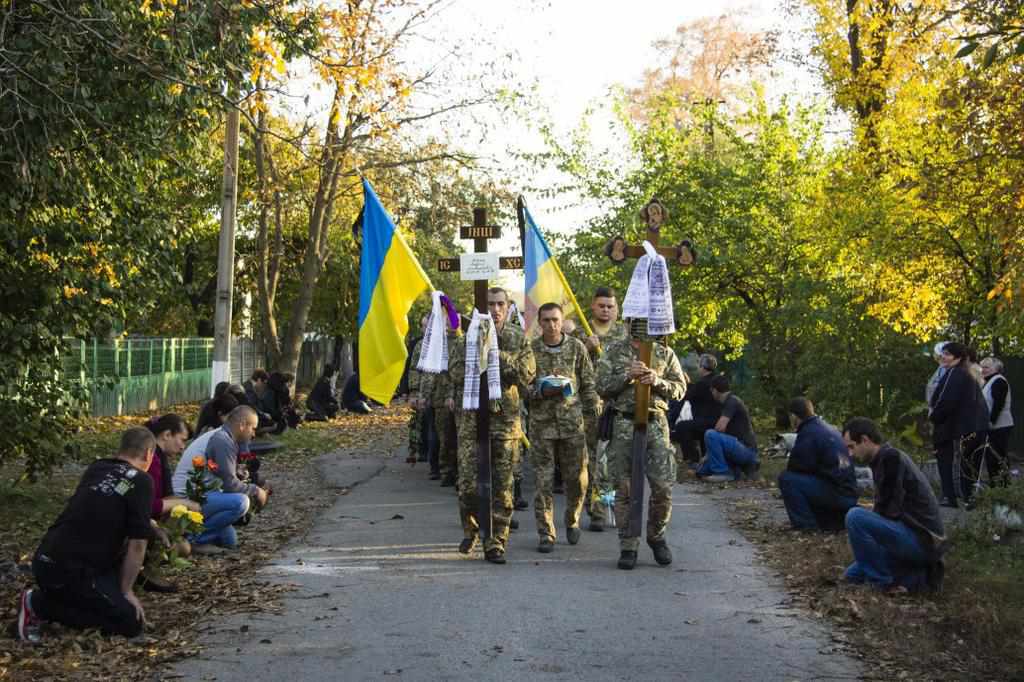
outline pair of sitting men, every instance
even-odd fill
[[[928,480],[908,455],[885,443],[877,424],[866,418],[853,418],[843,427],[842,434],[815,414],[813,404],[807,398],[799,397],[790,401],[789,410],[799,422],[796,441],[790,453],[786,471],[780,474],[778,483],[792,527],[797,530],[845,531],[855,560],[844,573],[848,582],[869,584],[883,589],[934,590],[941,587],[946,539],[937,499]],[[871,511],[858,505],[859,493],[852,458],[857,463],[871,468],[874,484],[874,505]]]
[[[204,553],[203,547],[219,552],[237,547],[237,539],[233,525],[250,509],[250,495],[258,506],[266,505],[270,490],[237,479],[239,444],[247,442],[256,431],[257,415],[249,406],[239,406],[229,416],[224,426],[199,438],[186,449],[167,487],[168,468],[159,463],[160,474],[150,476],[158,448],[180,451],[188,432],[180,418],[155,420],[152,428],[134,427],[124,432],[116,456],[98,460],[87,467],[66,507],[46,533],[34,555],[32,568],[37,588],[21,592],[16,628],[20,639],[34,644],[40,641],[40,625],[47,620],[75,628],[99,627],[104,633],[136,637],[145,625],[145,612],[134,591],[150,542],[169,540],[153,519],[184,500],[186,474],[192,467],[192,456],[202,455],[217,466],[205,469],[204,476],[217,477],[222,490],[208,493],[202,508],[205,531],[192,539],[193,551]]]

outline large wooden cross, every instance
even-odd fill
[[[480,537],[485,540],[492,536],[492,501],[493,493],[491,484],[490,417],[488,387],[485,367],[482,371],[480,383],[480,406],[476,414],[477,452],[477,490],[480,503],[478,519]],[[474,307],[482,313],[488,311],[488,279],[478,277],[471,271],[475,264],[469,262],[464,268],[461,258],[440,258],[437,265],[439,272],[459,271],[461,280],[474,280]],[[475,208],[473,225],[460,227],[460,239],[474,239],[474,254],[487,254],[487,240],[501,238],[500,226],[487,224],[486,208]],[[498,257],[499,269],[522,269],[522,257]],[[498,333],[496,327],[492,333]],[[507,318],[505,324],[511,323]]]
[[[635,388],[634,430],[632,448],[630,506],[628,537],[639,537],[643,526],[643,508],[645,484],[645,469],[647,442],[647,432],[651,386],[637,382]],[[659,247],[660,231],[668,216],[667,210],[656,198],[652,198],[640,212],[647,226],[646,239],[667,261],[684,267],[693,265],[696,260],[696,252],[690,240],[684,240],[674,247]],[[605,248],[605,253],[616,264],[623,264],[627,257],[638,258],[646,254],[642,245],[631,245],[620,235],[609,241]],[[651,366],[653,343],[649,339],[641,342],[638,351],[638,358],[647,368]]]

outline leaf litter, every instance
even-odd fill
[[[145,608],[148,623],[144,635],[134,640],[103,636],[96,630],[82,632],[47,623],[42,644],[34,647],[18,642],[10,626],[0,633],[0,680],[50,679],[55,680],[124,680],[173,679],[160,673],[166,665],[202,652],[210,619],[238,613],[280,614],[282,596],[296,588],[295,584],[273,584],[258,577],[258,570],[288,543],[304,536],[317,516],[348,490],[327,486],[313,460],[325,454],[342,457],[390,456],[404,440],[410,410],[404,405],[394,405],[367,415],[343,415],[330,422],[311,422],[278,438],[286,447],[264,457],[263,469],[275,489],[269,505],[247,527],[239,528],[240,552],[223,555],[191,557],[189,568],[166,570],[165,576],[180,588],[177,594],[164,595],[135,590]],[[17,617],[17,593],[31,584],[30,557],[54,515],[0,526],[0,618],[7,627]],[[83,422],[79,431],[86,444],[87,460],[110,451],[119,431],[144,421],[144,416],[100,418]],[[62,503],[70,494],[84,466],[75,463],[56,473],[45,485]],[[194,420],[196,406],[179,406],[171,410]]]

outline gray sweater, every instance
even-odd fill
[[[228,428],[225,426],[206,433],[191,442],[183,454],[175,470],[172,481],[173,488],[176,495],[184,496],[189,472],[192,470],[192,457],[202,456],[215,462],[218,469],[216,474],[206,471],[205,476],[206,481],[221,480],[221,491],[231,493],[255,494],[258,486],[242,482],[237,475],[237,464],[239,447]]]

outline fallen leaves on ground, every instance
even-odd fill
[[[269,505],[249,525],[238,529],[241,550],[221,555],[192,557],[190,568],[164,574],[180,588],[178,594],[162,595],[136,590],[145,608],[149,625],[140,641],[129,641],[121,637],[103,637],[96,631],[80,632],[48,624],[43,644],[34,648],[12,638],[9,630],[0,636],[0,679],[109,680],[151,679],[166,664],[201,652],[205,642],[208,621],[214,617],[235,613],[272,613],[279,609],[282,594],[292,588],[287,585],[274,585],[258,578],[257,570],[286,544],[304,536],[317,514],[348,490],[327,487],[313,461],[320,455],[390,457],[407,436],[408,407],[400,405],[379,409],[370,415],[345,414],[329,422],[311,422],[275,438],[287,446],[264,457],[262,470],[275,486]],[[18,592],[32,581],[26,567],[50,520],[20,523],[0,529],[0,616],[6,624],[15,620]],[[83,434],[93,434],[100,440],[145,420],[145,415],[128,418],[103,418],[81,428]],[[64,501],[72,489],[83,467],[74,464],[46,482],[51,493]],[[194,407],[175,410],[194,417]],[[18,502],[17,493],[13,499],[0,501],[4,505]]]
[[[841,575],[853,559],[844,533],[804,533],[791,531],[783,503],[776,491],[750,486],[716,491],[715,496],[727,504],[730,523],[754,543],[761,558],[781,574],[792,597],[792,604],[831,624],[834,642],[843,650],[866,659],[872,679],[1004,679],[1010,669],[1021,673],[1024,662],[1020,652],[996,647],[986,635],[988,622],[997,616],[999,605],[985,602],[953,571],[947,570],[944,591],[939,595],[888,595],[868,587],[848,585]]]

